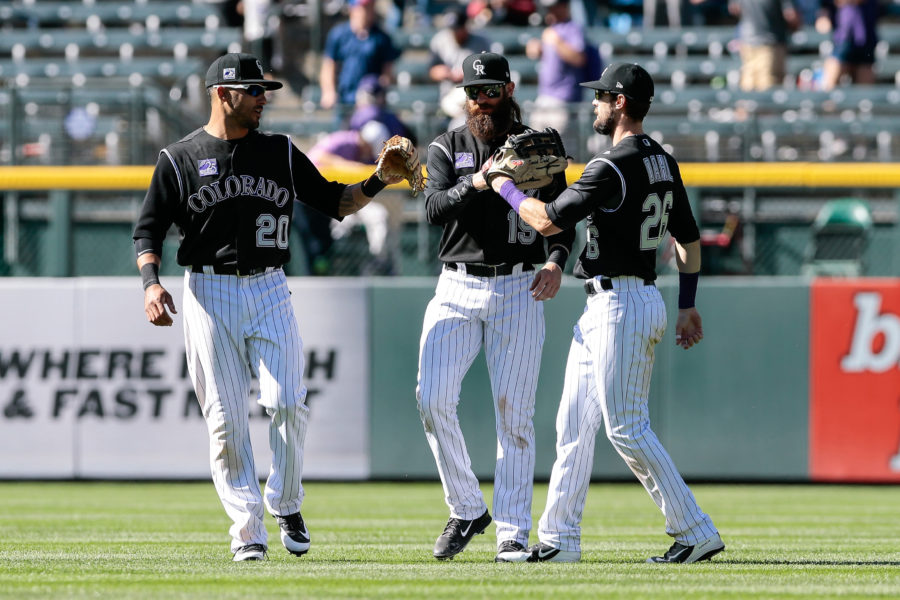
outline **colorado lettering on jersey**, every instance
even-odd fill
[[[274,202],[279,208],[284,206],[290,199],[290,193],[288,189],[278,186],[277,182],[261,177],[257,180],[254,176],[248,175],[233,176],[203,186],[188,198],[188,205],[194,212],[201,213],[218,203],[230,198],[240,196],[257,197]]]
[[[643,161],[648,177],[650,185],[660,181],[673,181],[673,177],[669,169],[665,156],[656,154],[644,158]]]

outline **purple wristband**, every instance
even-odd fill
[[[517,214],[519,213],[520,206],[527,197],[525,194],[515,187],[515,183],[510,179],[502,184],[501,188],[499,193],[510,206],[514,209]]]

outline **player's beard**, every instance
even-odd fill
[[[247,128],[250,132],[251,131],[258,129],[260,125],[260,120],[259,116],[252,112],[251,114],[244,116],[241,120],[240,126]]]
[[[234,120],[239,127],[252,131],[258,129],[260,125],[261,115],[257,114],[254,106],[236,110],[233,115]]]
[[[598,115],[593,125],[594,130],[599,134],[604,135],[610,135],[614,128],[614,120],[612,112],[609,113],[604,121],[600,119],[602,118]]]
[[[476,138],[487,141],[496,139],[506,134],[511,128],[514,121],[514,107],[512,97],[504,95],[503,99],[496,105],[491,113],[479,113],[477,104],[467,102],[465,106],[466,114],[466,122],[469,130]]]

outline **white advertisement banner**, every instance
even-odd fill
[[[145,318],[139,277],[132,278],[0,279],[0,478],[205,478],[209,476],[208,449],[206,426],[186,370],[181,314],[174,315],[174,327],[153,327]],[[368,434],[369,331],[366,286],[358,280],[291,278],[289,284],[303,342],[310,421],[305,447],[304,477],[317,479],[353,479],[369,477]],[[268,417],[256,401],[256,385],[249,396],[252,440],[258,475],[266,477],[272,457],[268,445]],[[182,278],[162,278],[180,311]]]

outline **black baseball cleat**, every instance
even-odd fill
[[[267,549],[265,545],[261,544],[249,544],[239,548],[234,554],[233,559],[234,562],[252,561],[262,561],[267,559]]]
[[[708,560],[713,556],[724,550],[725,546],[719,535],[717,534],[693,546],[686,546],[676,541],[663,556],[657,556],[648,558],[646,562],[651,563],[682,563],[686,564]]]
[[[483,515],[473,520],[467,520],[455,518],[450,518],[442,534],[437,538],[433,553],[434,557],[439,560],[447,560],[452,558],[463,551],[474,535],[482,534],[493,519],[486,510]]]
[[[514,540],[506,540],[499,545],[497,554],[494,560],[496,562],[525,562],[529,553],[522,544]]]
[[[523,562],[576,562],[580,561],[581,555],[581,551],[564,551],[544,543],[539,543],[528,548],[527,559]]]
[[[292,554],[296,556],[301,556],[309,551],[310,545],[310,536],[302,518],[301,514],[298,512],[293,514],[284,516],[275,516],[280,528],[280,538],[285,548]]]

